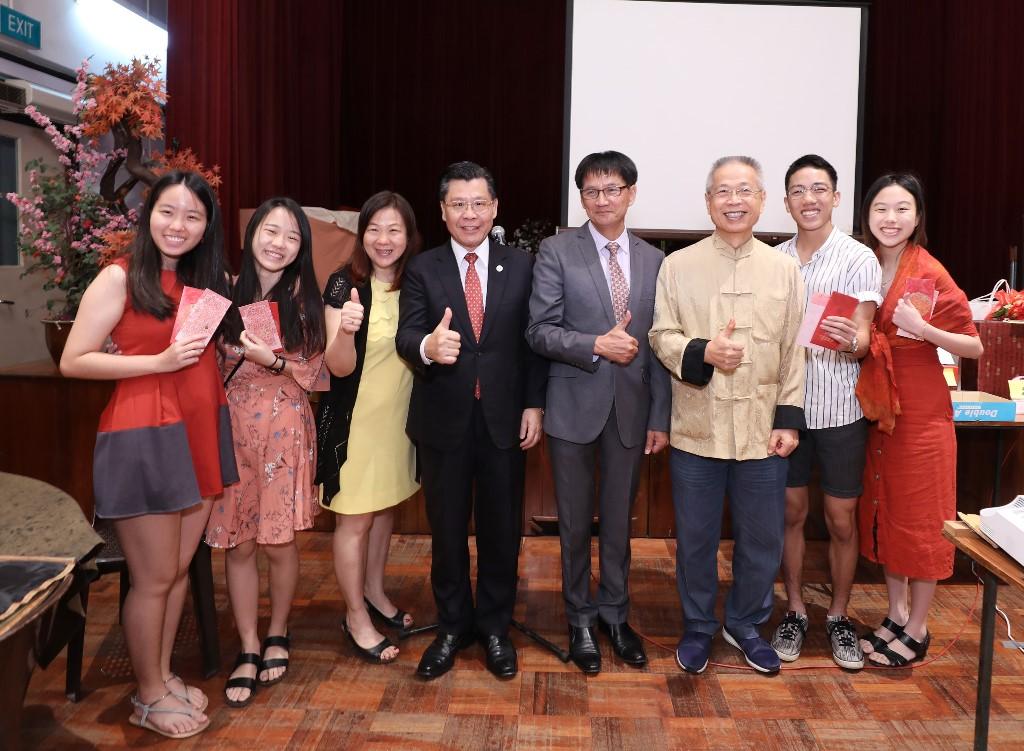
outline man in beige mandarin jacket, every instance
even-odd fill
[[[709,237],[666,258],[659,275],[650,345],[672,376],[671,470],[677,541],[677,584],[684,613],[685,633],[677,649],[677,662],[688,672],[702,673],[710,656],[712,637],[721,625],[714,614],[718,586],[717,560],[724,496],[728,490],[735,541],[733,565],[734,582],[725,605],[725,640],[742,651],[748,663],[759,671],[771,673],[779,670],[779,657],[757,631],[772,612],[774,578],[780,564],[783,542],[787,457],[797,445],[800,430],[804,429],[804,351],[795,341],[804,305],[803,283],[796,263],[753,237],[753,229],[763,209],[765,199],[760,165],[751,157],[724,157],[714,163],[707,183],[706,202],[716,231]]]

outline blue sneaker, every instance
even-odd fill
[[[726,642],[742,652],[748,665],[760,672],[767,673],[775,673],[780,670],[781,662],[779,656],[767,641],[758,636],[742,639],[738,639],[731,634],[727,628],[723,628],[723,635]]]
[[[687,632],[678,643],[676,651],[676,662],[684,671],[695,674],[701,674],[708,665],[713,635],[699,632]]]

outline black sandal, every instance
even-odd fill
[[[284,668],[283,672],[275,678],[268,680],[257,679],[259,684],[264,687],[273,685],[283,680],[287,673],[290,657],[280,658],[261,659],[258,674],[271,669],[280,668]],[[266,637],[262,643],[262,652],[264,655],[269,647],[278,647],[290,651],[290,635],[276,635]]]
[[[883,651],[887,646],[888,641],[873,632],[870,632],[860,637],[861,640],[868,642],[871,646],[873,651],[867,654]],[[894,635],[894,638],[898,638],[904,634],[904,627],[892,621],[889,617],[885,617],[879,626],[888,630]]]
[[[235,708],[243,708],[252,702],[256,693],[257,679],[243,676],[233,678],[229,678],[225,685],[225,699],[227,706]],[[252,664],[257,666],[257,676],[261,662],[260,654],[239,652],[232,672],[245,664]],[[241,688],[250,690],[248,696],[242,700],[232,700],[227,695],[227,690],[232,688]]]
[[[397,646],[386,636],[377,644],[370,648],[364,648],[358,644],[347,625],[343,622],[342,628],[358,655],[368,662],[380,665],[388,664],[398,658],[383,659],[382,654],[388,649]]]
[[[922,641],[918,641],[903,631],[896,639],[905,645],[914,653],[914,657],[909,659],[891,649],[886,645],[877,653],[887,658],[888,664],[880,663],[874,660],[870,660],[875,666],[885,668],[897,668],[906,666],[921,660],[926,656],[930,643],[931,633],[927,633]]]
[[[405,624],[405,618],[409,613],[397,607],[395,615],[389,617],[384,615],[368,598],[364,597],[364,601],[367,608],[371,615],[375,616],[392,627],[404,631],[411,626],[407,627]]]

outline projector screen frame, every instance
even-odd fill
[[[695,4],[836,7],[858,8],[861,12],[860,41],[860,54],[858,64],[857,128],[856,136],[854,177],[852,231],[857,237],[862,234],[859,210],[863,191],[864,114],[866,101],[866,67],[870,5],[873,0],[638,0],[645,2],[691,3]],[[568,227],[570,186],[574,185],[575,165],[570,164],[571,115],[572,109],[573,11],[576,0],[566,0],[566,21],[563,111],[563,169],[560,216],[558,227],[563,228]],[[679,229],[635,228],[651,238],[658,237],[670,238],[677,235],[707,234],[706,230]]]

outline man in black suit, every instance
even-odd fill
[[[439,616],[439,633],[420,660],[416,674],[429,679],[442,675],[452,667],[456,653],[478,636],[486,649],[488,669],[498,677],[509,678],[517,673],[517,655],[508,635],[516,594],[526,451],[540,440],[548,363],[530,350],[525,340],[532,280],[532,258],[521,250],[488,242],[498,205],[493,177],[486,169],[469,161],[449,165],[440,182],[440,210],[452,239],[409,260],[400,297],[400,317],[396,341],[397,351],[416,371],[406,431],[417,446],[428,515],[432,533],[432,585]],[[472,510],[477,538],[478,570],[475,608],[469,575],[468,524]]]

